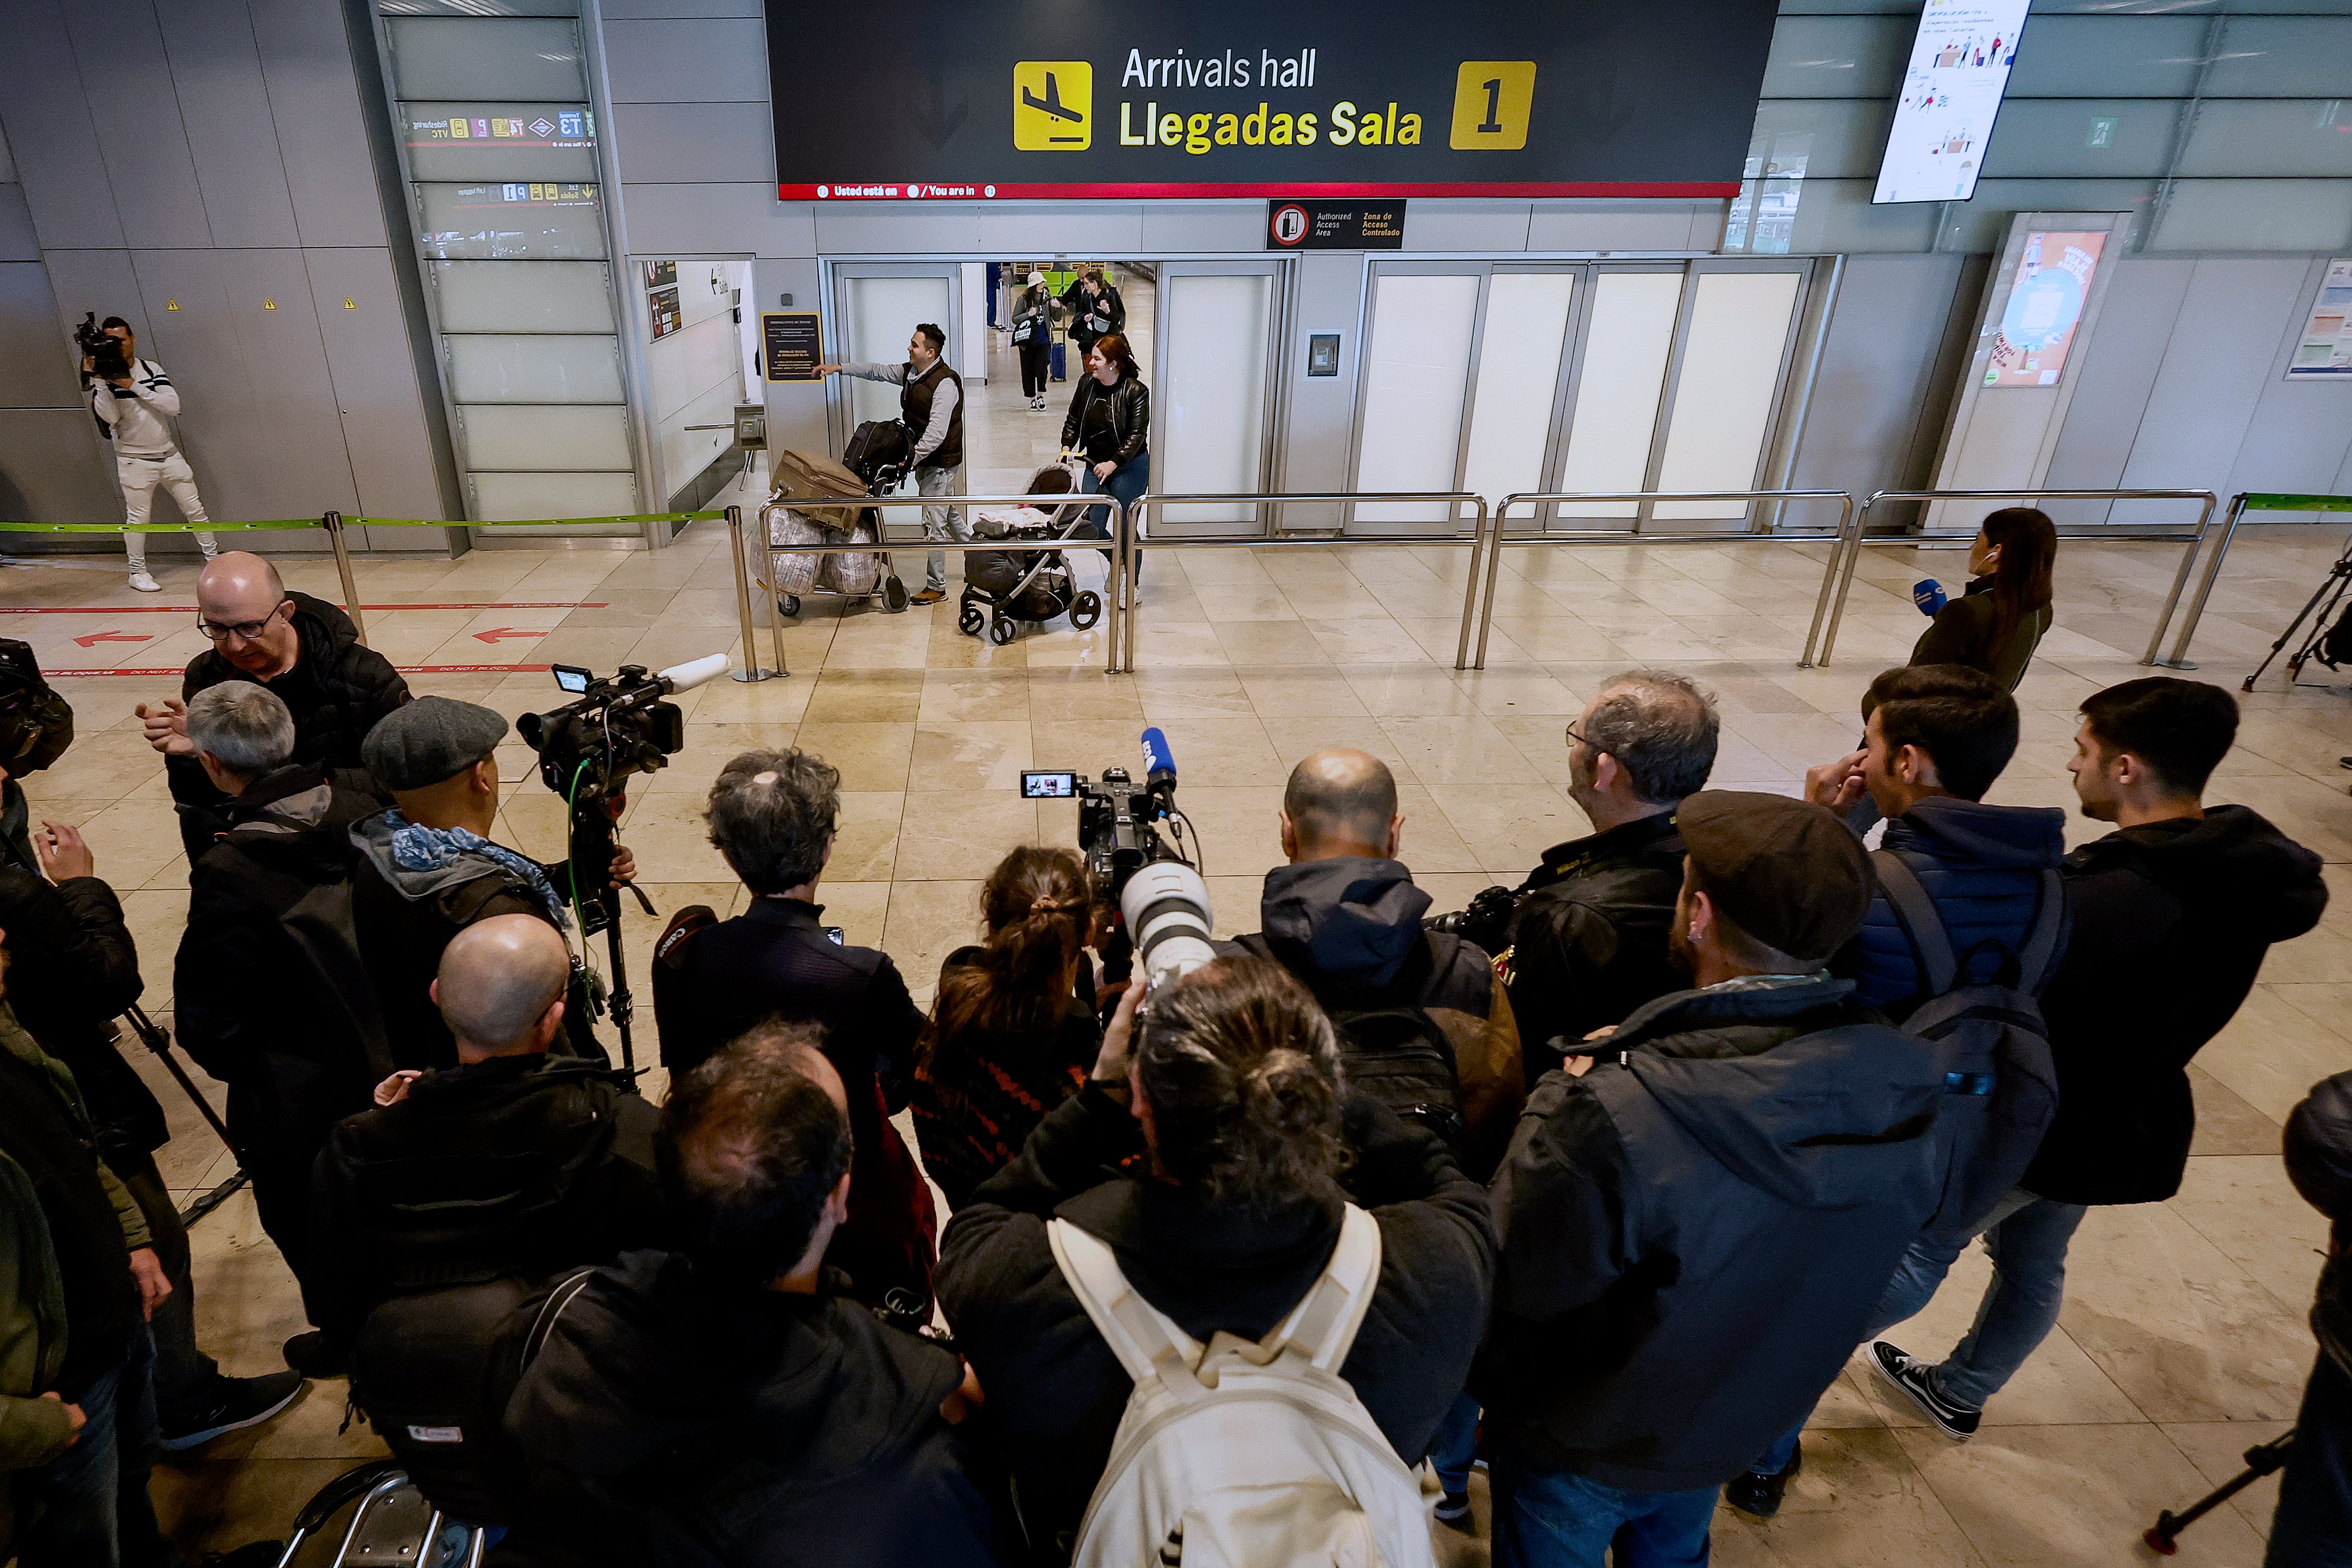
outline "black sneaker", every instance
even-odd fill
[[[1731,1506],[1758,1519],[1775,1518],[1781,1506],[1787,1487],[1802,1468],[1802,1452],[1801,1447],[1784,1468],[1777,1472],[1744,1472],[1725,1486],[1722,1500]]]
[[[332,1341],[321,1331],[313,1330],[289,1338],[284,1344],[281,1352],[289,1366],[308,1378],[346,1377],[349,1371],[349,1345]]]
[[[226,1433],[264,1422],[289,1406],[300,1393],[305,1381],[301,1373],[293,1370],[255,1378],[216,1378],[208,1404],[181,1419],[165,1420],[160,1446],[171,1452],[196,1447]]]
[[[1946,1436],[1957,1441],[1965,1441],[1977,1433],[1982,1411],[1948,1403],[1937,1393],[1930,1379],[1931,1364],[1909,1356],[1888,1342],[1879,1341],[1870,1346],[1870,1361],[1883,1378],[1911,1399]]]
[[[1475,1532],[1470,1500],[1467,1492],[1443,1492],[1434,1510],[1434,1517],[1438,1522],[1460,1532],[1467,1534]]]

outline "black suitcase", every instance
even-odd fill
[[[870,484],[884,467],[903,464],[912,450],[908,432],[901,420],[867,421],[858,426],[845,447],[841,460],[844,466]]]

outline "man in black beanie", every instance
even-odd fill
[[[1943,1075],[1925,1044],[1888,1025],[1823,967],[1861,925],[1875,884],[1860,841],[1826,808],[1782,796],[1708,790],[1687,797],[1676,818],[1686,855],[1667,947],[1691,986],[1643,1005],[1535,1089],[1490,1194],[1502,1249],[1493,1324],[1470,1386],[1484,1403],[1492,1466],[1496,1566],[1601,1564],[1614,1537],[1633,1563],[1703,1563],[1717,1491],[1769,1440],[1802,1416],[1843,1363],[1896,1262],[1935,1207],[1941,1185],[1929,1131]]]

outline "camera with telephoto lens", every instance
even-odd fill
[[[85,321],[75,328],[75,336],[83,353],[92,363],[88,374],[94,378],[110,382],[127,377],[131,372],[123,342],[98,326],[94,310],[85,312]]]
[[[1524,896],[1522,890],[1495,886],[1484,889],[1472,899],[1465,909],[1426,919],[1423,923],[1426,931],[1456,935],[1493,956],[1499,956],[1509,944],[1509,927],[1513,914]]]
[[[46,681],[30,645],[18,639],[0,638],[0,768],[13,780],[47,768],[63,755],[74,740],[74,715],[70,705]]]
[[[1108,977],[1119,980],[1126,943],[1152,984],[1186,973],[1215,956],[1210,944],[1211,906],[1201,872],[1180,847],[1191,826],[1174,802],[1177,773],[1165,736],[1156,727],[1143,731],[1147,776],[1139,785],[1124,768],[1107,768],[1098,782],[1071,771],[1024,771],[1021,788],[1024,799],[1076,799],[1079,808],[1077,839],[1095,889],[1119,910],[1119,926],[1104,950]]]

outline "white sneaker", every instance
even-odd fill
[[[132,590],[143,593],[161,593],[161,586],[150,574],[142,569],[135,569],[129,574],[128,584]]]

